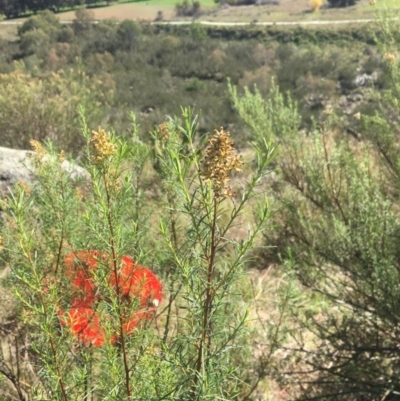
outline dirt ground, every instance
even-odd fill
[[[112,18],[121,20],[125,19],[142,20],[154,20],[159,10],[162,11],[165,19],[172,19],[174,15],[174,6],[168,5],[155,5],[150,1],[148,2],[128,3],[116,5],[108,7],[92,9],[90,11],[94,13],[94,19],[99,20],[108,19]],[[58,14],[58,18],[61,20],[71,20],[75,18],[75,11],[70,11],[68,12]]]

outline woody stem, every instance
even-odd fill
[[[213,216],[211,230],[211,243],[210,254],[208,258],[207,278],[206,287],[206,297],[204,305],[203,315],[202,330],[200,342],[198,350],[198,354],[196,368],[196,375],[194,379],[194,385],[192,391],[194,400],[197,396],[196,386],[197,387],[201,370],[204,362],[203,353],[205,344],[210,340],[210,332],[209,317],[211,310],[213,294],[212,289],[212,279],[214,268],[214,264],[217,245],[216,236],[217,206],[217,199],[214,194],[213,205]],[[210,344],[208,342],[208,349]]]
[[[108,186],[107,178],[105,173],[103,173],[103,178],[107,200],[107,217],[108,225],[110,233],[110,242],[112,255],[113,271],[115,277],[117,297],[118,314],[120,329],[121,344],[122,350],[122,355],[124,367],[125,375],[125,382],[127,394],[127,401],[129,401],[132,399],[132,395],[130,383],[129,367],[127,357],[125,335],[123,326],[124,320],[122,315],[121,294],[118,277],[118,267],[116,250],[115,243],[114,231],[112,221],[112,216],[110,211],[111,205],[111,198]]]

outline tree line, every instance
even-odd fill
[[[0,14],[4,14],[7,18],[16,17],[26,13],[32,12],[34,13],[42,10],[49,9],[55,12],[59,12],[62,8],[71,8],[81,6],[92,6],[97,3],[104,3],[108,5],[112,0],[97,1],[99,0],[0,0]]]

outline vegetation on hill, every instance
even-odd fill
[[[79,102],[87,107],[89,123],[94,126],[114,127],[123,134],[129,132],[130,126],[129,112],[134,110],[145,133],[163,121],[165,115],[179,115],[181,104],[193,106],[201,113],[199,132],[207,132],[220,125],[229,127],[240,144],[246,140],[245,129],[231,105],[226,83],[228,78],[241,89],[255,84],[264,96],[268,95],[271,77],[276,75],[276,83],[285,91],[290,91],[294,99],[298,101],[304,124],[310,124],[312,118],[317,118],[323,110],[341,103],[343,122],[360,109],[373,110],[373,103],[369,103],[368,88],[373,84],[384,88],[386,84],[386,73],[374,47],[374,36],[367,29],[329,32],[297,29],[292,30],[253,28],[208,28],[195,24],[185,27],[155,26],[144,25],[128,20],[118,23],[112,20],[106,20],[94,25],[90,23],[91,15],[89,10],[79,9],[72,25],[61,25],[53,14],[47,11],[29,18],[18,30],[19,41],[11,43],[6,41],[1,42],[0,69],[4,94],[9,91],[10,72],[24,74],[38,84],[3,98],[9,108],[18,109],[17,104],[25,104],[28,100],[22,97],[48,96],[51,103],[53,94],[44,94],[47,82],[52,82],[54,73],[65,80],[59,87],[53,83],[54,97],[78,88],[72,81],[80,77],[101,90],[88,92],[88,96],[74,95],[68,99],[71,118],[66,119],[59,108],[52,108],[52,123],[41,124],[36,138],[52,137],[66,150],[76,153],[82,148],[76,127],[70,128],[77,117],[75,105]],[[27,148],[27,139],[21,126],[29,121],[31,117],[20,117],[17,122],[10,113],[4,113],[2,120],[2,144]],[[47,102],[36,102],[32,111],[37,115],[46,115]],[[350,58],[348,52],[343,52],[343,45],[352,49]],[[71,147],[65,147],[67,141]],[[65,92],[62,85],[68,88]]]
[[[49,10],[56,12],[67,9],[85,6],[108,5],[112,2],[119,1],[117,0],[0,0],[0,14],[3,14],[8,17],[16,17],[28,13],[37,13],[38,11]]]

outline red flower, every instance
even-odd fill
[[[71,308],[66,316],[63,312],[59,311],[61,325],[69,327],[70,332],[78,338],[82,342],[87,345],[102,346],[105,342],[105,334],[100,325],[100,320],[98,315],[91,308],[78,307],[80,308]]]
[[[91,307],[95,301],[97,289],[93,279],[92,271],[98,267],[98,261],[100,260],[107,261],[107,255],[94,250],[84,251],[73,252],[67,255],[65,259],[65,266],[67,267],[66,274],[67,278],[69,278],[72,285],[72,307]]]
[[[117,290],[117,283],[120,294],[128,300],[132,302],[132,298],[138,298],[142,306],[156,307],[162,302],[162,285],[154,273],[150,270],[134,262],[132,258],[125,256],[122,259],[122,265],[119,272],[117,273],[118,281],[115,276],[115,272],[112,272],[110,279],[110,285]]]
[[[108,263],[109,259],[108,255],[97,250],[72,252],[65,257],[66,275],[70,280],[72,293],[71,309],[66,317],[62,310],[58,311],[62,325],[69,327],[70,332],[85,344],[91,344],[99,347],[105,343],[105,333],[101,325],[99,315],[93,310],[94,302],[101,300],[93,276],[93,272],[98,266],[98,262]],[[138,298],[141,308],[122,316],[122,323],[124,332],[129,334],[143,321],[151,318],[155,309],[160,303],[162,299],[162,285],[154,273],[150,270],[134,262],[131,257],[123,256],[121,267],[117,273],[111,272],[109,279],[109,283],[119,294],[129,305]],[[112,335],[110,340],[113,345],[116,341],[116,336]]]

